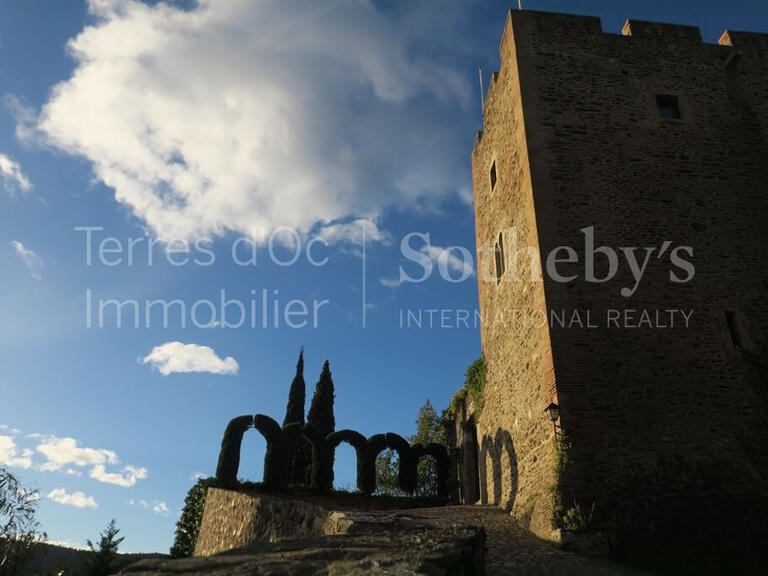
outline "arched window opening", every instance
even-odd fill
[[[356,492],[358,488],[357,485],[357,454],[355,448],[348,443],[342,442],[336,447],[333,468],[333,485],[334,489],[348,492]]]

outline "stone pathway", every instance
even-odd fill
[[[439,522],[469,526],[483,526],[487,536],[487,564],[489,576],[525,575],[578,575],[582,574],[592,576],[643,576],[649,573],[605,560],[588,558],[561,550],[553,544],[539,539],[523,528],[509,515],[498,508],[487,506],[450,506],[439,508],[424,508],[398,511],[399,514],[416,518],[429,518]]]

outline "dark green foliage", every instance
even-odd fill
[[[237,481],[237,474],[239,469],[240,455],[243,435],[254,424],[254,420],[253,416],[241,416],[231,420],[226,429],[223,437],[216,474],[217,480],[222,487],[233,487]]]
[[[486,367],[484,356],[481,356],[472,363],[466,371],[464,385],[454,396],[450,405],[446,411],[445,417],[452,420],[455,416],[457,407],[459,403],[464,401],[468,394],[471,393],[473,409],[476,420],[480,417],[484,404],[484,391],[486,379]]]
[[[409,438],[412,445],[419,444],[426,447],[434,444],[445,445],[445,426],[428,398],[425,403],[420,409],[416,421],[417,433]],[[443,454],[437,449],[423,452],[432,459],[427,457],[418,459],[417,472],[417,482],[416,495],[421,497],[434,495],[440,492],[438,485],[438,463],[435,453]],[[447,482],[447,471],[445,477]]]
[[[368,444],[366,438],[361,434],[352,430],[342,430],[331,434],[327,438],[329,449],[332,453],[341,442],[345,442],[351,445],[356,450],[357,464],[357,490],[364,493],[371,493],[366,491],[369,487],[370,472],[368,470],[367,461],[367,448]]]
[[[323,366],[319,381],[317,383],[308,414],[308,422],[324,437],[335,431],[334,404],[335,394],[333,381],[329,366],[327,359]]]
[[[397,452],[400,463],[398,471],[398,486],[405,494],[413,494],[417,486],[416,461],[410,445],[406,439],[394,433],[387,433],[386,436],[387,447]]]
[[[386,434],[376,434],[368,438],[366,449],[365,489],[363,493],[390,496],[400,496],[397,482],[397,470],[393,463],[394,452],[386,448]]]
[[[334,402],[335,396],[334,385],[328,361],[326,360],[323,366],[319,380],[316,385],[308,414],[307,422],[315,428],[320,435],[324,438],[335,431]],[[333,479],[333,455],[331,455],[330,468],[330,482],[332,485]]]
[[[333,454],[326,436],[322,435],[313,425],[308,423],[304,426],[303,433],[306,439],[310,442],[312,449],[311,486],[315,489],[322,492],[327,492],[331,491],[333,478],[332,474],[333,458]]]
[[[400,488],[398,478],[399,460],[396,460],[396,452],[390,449],[386,449],[377,454],[375,461],[375,495],[399,497],[406,495]]]
[[[305,383],[303,375],[304,365],[303,350],[302,348],[298,359],[295,376],[290,386],[289,397],[283,425],[294,423],[304,423],[305,398],[306,394],[305,389]]]
[[[445,444],[445,426],[428,398],[419,411],[416,423],[417,433],[409,438],[410,444],[396,435],[387,434],[389,449],[379,454],[376,460],[376,482],[378,494],[397,496],[412,494],[421,497],[438,495],[443,496],[447,495],[447,484],[450,473],[450,459]],[[397,450],[399,465],[395,459],[395,453],[391,450]]]
[[[291,437],[286,445],[288,462],[287,478],[289,483],[295,485],[309,484],[309,469],[311,462],[311,447],[300,434]],[[298,359],[295,376],[291,384],[285,418],[282,425],[297,424],[303,425],[306,419],[304,414],[306,394],[303,373],[304,369],[303,348]]]
[[[86,564],[85,573],[88,576],[105,576],[117,573],[120,567],[120,562],[118,554],[118,549],[124,538],[122,537],[118,538],[119,531],[113,518],[101,534],[98,547],[96,547],[89,539],[87,542],[91,552]]]
[[[212,478],[205,478],[197,481],[188,492],[181,515],[177,523],[174,543],[170,551],[171,556],[175,558],[189,557],[193,554],[202,520],[208,488],[216,485],[216,480]]]
[[[257,414],[253,419],[255,428],[262,434],[267,443],[264,467],[264,476],[263,481],[266,488],[272,490],[280,489],[287,484],[287,478],[288,460],[283,431],[275,420],[262,414]]]
[[[36,519],[37,502],[39,498],[39,492],[24,489],[13,475],[5,469],[0,466],[0,576],[11,576],[21,573],[26,565],[32,560],[35,552],[34,544],[39,540],[45,539],[46,535],[39,531],[39,524]]]
[[[426,445],[423,450],[423,455],[429,456],[435,460],[425,459],[419,460],[417,472],[420,484],[417,489],[417,495],[422,496],[430,496],[436,494],[441,497],[449,497],[449,492],[448,481],[450,476],[451,466],[451,460],[445,445],[436,442]],[[421,476],[423,472],[422,465],[427,463],[434,467],[434,478],[426,474],[431,474],[430,468],[424,468],[425,477],[423,481]]]

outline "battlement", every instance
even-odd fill
[[[708,45],[703,39],[699,28],[695,26],[635,20],[627,20],[620,35],[605,32],[599,17],[566,14],[527,10],[510,10],[500,46],[502,54],[506,40],[518,34],[556,35],[564,38],[577,36],[588,42],[590,37],[630,37],[639,41],[650,41],[663,45],[676,46],[697,44]],[[722,46],[730,46],[747,49],[756,49],[768,57],[768,34],[755,32],[725,31],[717,43]]]
[[[724,46],[728,46],[761,52],[764,57],[768,57],[768,34],[763,33],[736,31],[726,30],[718,40],[718,44]]]
[[[644,21],[631,20],[627,20],[622,30],[622,35],[636,38],[649,39],[657,41],[694,44],[701,44],[703,41],[699,28],[694,26],[660,23]]]

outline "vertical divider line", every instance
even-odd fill
[[[366,291],[366,236],[365,227],[363,224],[362,229],[363,253],[362,276],[363,274],[362,283],[362,306],[363,308],[362,313],[363,323],[362,321],[363,328],[366,328],[366,316],[367,312]]]

